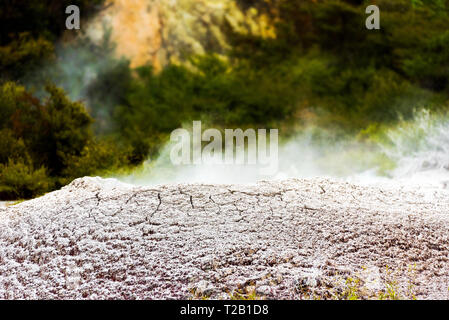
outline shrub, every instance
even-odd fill
[[[9,160],[7,164],[0,164],[0,198],[9,200],[18,199],[28,199],[39,195],[49,190],[51,186],[51,182],[44,167],[35,169],[30,165],[20,161]]]
[[[0,164],[7,163],[9,159],[17,160],[22,159],[30,159],[23,139],[18,139],[14,136],[14,132],[9,129],[1,129],[0,132]]]
[[[62,177],[67,177],[66,180],[70,180],[74,177],[79,177],[100,174],[106,175],[128,165],[128,153],[117,145],[115,141],[105,139],[97,141],[90,141],[83,150],[79,156],[70,156],[65,159],[66,163],[66,167],[62,173]]]
[[[92,120],[81,103],[70,101],[62,90],[53,86],[47,86],[48,97],[43,101],[36,98],[19,85],[9,82],[0,86],[0,133],[2,137],[0,141],[0,199],[23,198],[29,198],[41,194],[81,176],[93,174],[122,166],[127,164],[125,153],[114,142],[99,139],[94,140],[91,128]]]

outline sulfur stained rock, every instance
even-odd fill
[[[265,37],[275,37],[273,16],[260,11],[253,7],[241,8],[236,1],[221,0],[110,0],[108,9],[103,12],[90,23],[88,33],[92,39],[101,39],[105,32],[111,27],[112,39],[117,45],[116,54],[131,59],[131,66],[136,67],[149,62],[157,69],[170,62],[178,62],[192,54],[202,54],[208,51],[222,53],[229,48],[223,27],[228,26],[235,31],[240,33],[258,35]]]

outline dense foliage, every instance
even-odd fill
[[[87,113],[84,106],[80,103],[71,101],[67,98],[62,90],[52,86],[47,87],[49,97],[43,102],[35,98],[22,87],[8,81],[0,87],[0,198],[30,197],[45,191],[53,187],[59,187],[75,176],[90,174],[99,170],[113,167],[118,154],[114,152],[112,145],[104,146],[104,142],[100,143],[96,142],[93,136],[91,128],[92,119]]]
[[[375,1],[381,10],[381,29],[368,31],[365,27],[365,8],[372,1],[352,0],[297,0],[265,1],[263,7],[258,1],[239,1],[243,8],[257,7],[271,15],[276,25],[276,38],[265,38],[237,33],[224,24],[221,28],[227,32],[232,49],[226,57],[210,52],[201,56],[194,56],[184,63],[168,65],[158,73],[150,65],[131,70],[127,62],[107,57],[95,80],[85,89],[86,105],[71,101],[62,90],[51,85],[47,87],[47,98],[38,98],[16,82],[53,57],[55,44],[62,36],[65,1],[31,1],[7,0],[0,3],[0,72],[3,83],[0,89],[0,198],[14,198],[31,197],[60,186],[76,177],[139,164],[147,158],[154,158],[172,130],[198,119],[217,127],[278,127],[285,136],[311,121],[320,126],[337,128],[340,134],[355,134],[412,117],[415,109],[445,110],[449,96],[449,1],[389,0]],[[67,1],[79,5],[90,14],[95,13],[103,1]],[[58,83],[58,75],[49,77]]]

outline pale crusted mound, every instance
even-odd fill
[[[98,178],[82,178],[57,192],[8,208],[0,208],[0,298],[18,298],[61,299],[65,298],[118,299],[188,298],[207,295],[213,298],[226,298],[236,288],[255,287],[258,295],[277,299],[309,297],[311,293],[327,297],[326,290],[337,292],[336,278],[359,275],[364,286],[372,291],[366,297],[374,296],[382,289],[386,265],[396,273],[395,280],[404,292],[411,283],[418,298],[448,298],[449,278],[449,191],[387,186],[362,186],[327,180],[289,180],[282,182],[262,182],[253,186],[180,185],[151,187],[136,187]],[[416,264],[413,280],[407,275],[406,268]]]

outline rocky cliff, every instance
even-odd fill
[[[235,31],[268,37],[275,36],[273,25],[273,12],[265,10],[271,0],[260,1],[257,5],[244,5],[245,1],[207,0],[110,0],[107,9],[91,22],[88,32],[93,39],[100,39],[109,28],[112,32],[112,39],[117,45],[117,54],[131,59],[133,68],[150,61],[157,69],[168,62],[175,62],[183,59],[187,54],[200,54],[206,51],[223,52],[228,48],[227,40],[223,32],[224,27],[231,28]]]

